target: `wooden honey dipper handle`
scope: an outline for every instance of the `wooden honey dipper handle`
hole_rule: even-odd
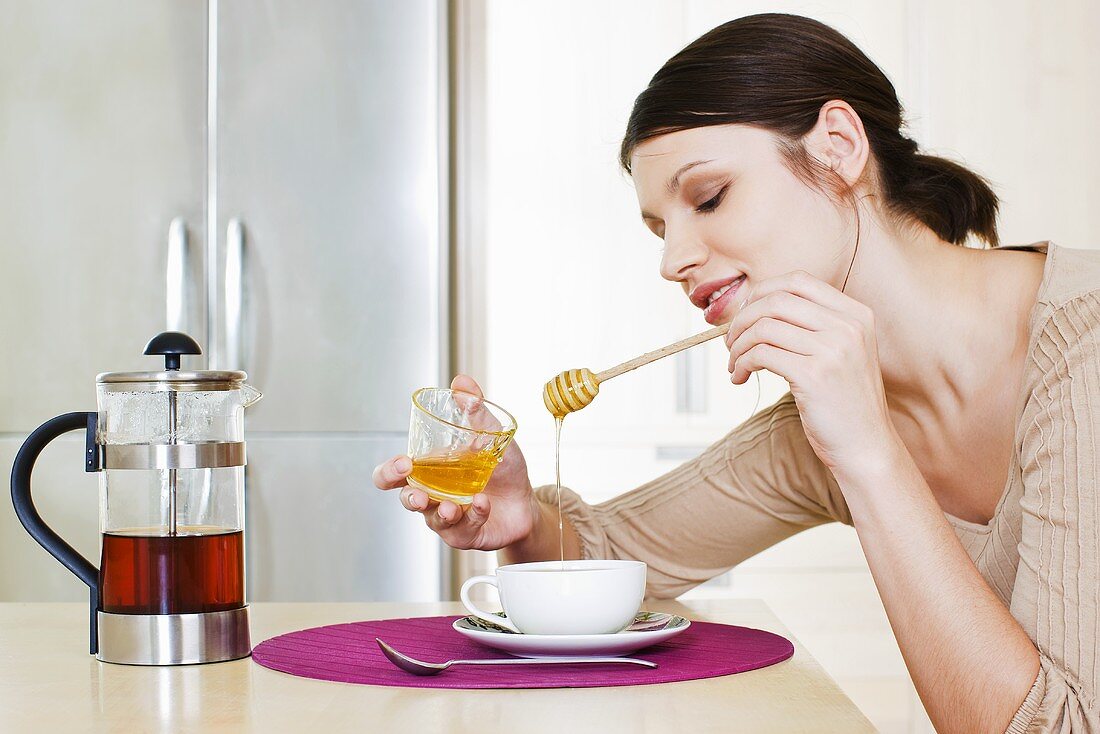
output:
[[[725,324],[673,343],[659,349],[644,354],[626,362],[596,374],[596,381],[600,383],[652,362],[727,333],[729,325]]]

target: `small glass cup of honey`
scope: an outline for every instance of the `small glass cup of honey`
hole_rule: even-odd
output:
[[[407,482],[423,490],[436,501],[448,500],[462,505],[469,504],[474,496],[483,490],[513,437],[517,427],[514,417],[502,407],[472,394],[443,388],[422,388],[413,393],[408,448],[408,454],[412,461],[412,470]]]

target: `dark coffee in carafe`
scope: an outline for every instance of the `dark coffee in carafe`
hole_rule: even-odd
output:
[[[243,532],[237,531],[225,532],[210,528],[181,527],[176,535],[152,535],[140,530],[103,533],[100,571],[101,610],[119,614],[184,614],[226,611],[244,606]]]

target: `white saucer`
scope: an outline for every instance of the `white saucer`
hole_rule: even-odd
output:
[[[666,626],[658,629],[636,631],[629,628],[618,633],[587,635],[536,635],[518,634],[504,628],[492,626],[472,616],[456,620],[452,626],[459,633],[483,645],[519,656],[529,658],[575,656],[622,656],[664,641],[686,630],[691,624],[689,620],[679,616],[661,615],[670,617]],[[651,623],[658,613],[640,612],[634,626],[644,626]]]

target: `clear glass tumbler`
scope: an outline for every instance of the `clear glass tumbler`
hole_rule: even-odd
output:
[[[500,406],[468,393],[440,388],[422,388],[413,393],[408,449],[413,467],[407,483],[422,489],[438,501],[448,500],[461,504],[469,504],[474,496],[483,490],[513,437],[517,427],[514,417]]]

